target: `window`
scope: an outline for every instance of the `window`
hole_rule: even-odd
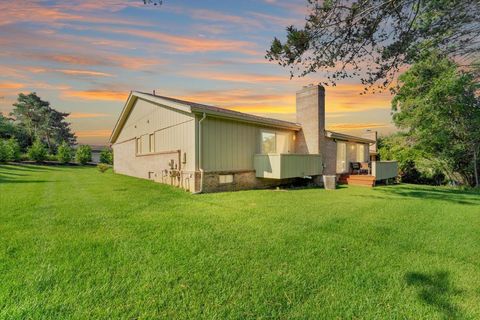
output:
[[[336,172],[339,173],[343,173],[347,171],[346,162],[346,143],[344,142],[337,142],[337,151],[336,168]]]
[[[229,175],[219,175],[219,183],[222,184],[233,183],[233,175],[231,174]]]
[[[365,145],[363,144],[357,144],[356,147],[356,161],[359,162],[365,162]]]
[[[137,154],[141,154],[142,152],[142,143],[141,138],[136,138],[136,152]]]
[[[149,137],[149,152],[151,153],[155,152],[155,136],[154,134],[150,134]]]
[[[276,153],[276,135],[274,132],[262,131],[261,134],[261,153],[264,154],[272,153]]]

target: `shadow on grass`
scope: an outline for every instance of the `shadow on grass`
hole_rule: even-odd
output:
[[[8,172],[4,170],[2,171],[0,171],[0,175],[1,175],[4,174],[2,175],[13,176],[26,176],[27,174],[12,172]]]
[[[28,183],[46,183],[52,181],[46,180],[36,180],[34,179],[30,180],[19,177],[26,177],[30,176],[35,172],[39,171],[40,172],[52,170],[41,166],[30,165],[20,164],[8,164],[6,165],[0,165],[0,184],[13,183],[19,184],[23,183],[27,184]]]
[[[25,183],[25,184],[32,183],[47,183],[52,181],[44,180],[27,180],[15,179],[11,179],[4,177],[1,176],[1,173],[0,176],[0,184],[12,183],[16,184]]]
[[[393,186],[387,186],[377,189],[385,194],[403,197],[423,199],[427,199],[446,201],[459,204],[474,205],[480,205],[480,193],[472,191],[449,189],[443,189],[440,187],[414,186],[410,185],[408,186],[397,185]]]
[[[40,171],[48,171],[53,170],[47,166],[30,164],[12,163],[11,163],[4,165],[0,165],[0,169],[11,171],[13,170],[16,171],[33,171],[31,172]]]
[[[440,271],[430,274],[414,272],[410,272],[406,274],[405,279],[408,285],[415,286],[418,290],[418,296],[421,301],[436,308],[440,312],[442,313],[445,319],[456,319],[463,318],[463,315],[460,309],[451,301],[451,297],[461,293],[461,290],[456,289],[449,278],[449,273],[445,271]]]

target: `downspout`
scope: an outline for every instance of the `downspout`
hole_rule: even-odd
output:
[[[198,157],[199,170],[201,174],[200,183],[200,190],[192,194],[199,194],[203,192],[204,172],[203,168],[202,167],[202,145],[201,140],[202,142],[202,137],[201,133],[202,133],[201,127],[202,121],[206,119],[206,114],[204,111],[203,116],[199,121],[198,124],[198,151],[199,159]]]

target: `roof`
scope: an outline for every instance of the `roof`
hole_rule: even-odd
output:
[[[300,125],[296,123],[270,118],[253,115],[218,107],[206,105],[188,101],[136,91],[132,91],[128,98],[110,137],[110,144],[115,142],[135,103],[138,98],[154,103],[154,104],[166,106],[182,112],[202,114],[204,113],[216,117],[228,119],[259,124],[277,128],[288,129],[297,131],[301,129]]]
[[[356,142],[363,143],[376,143],[376,141],[374,140],[369,139],[350,135],[345,134],[331,131],[325,131],[325,136],[329,138],[346,141]]]

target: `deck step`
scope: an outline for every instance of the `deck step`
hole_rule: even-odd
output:
[[[341,175],[338,180],[339,183],[342,184],[355,185],[368,186],[372,187],[375,186],[375,177],[370,175]]]

